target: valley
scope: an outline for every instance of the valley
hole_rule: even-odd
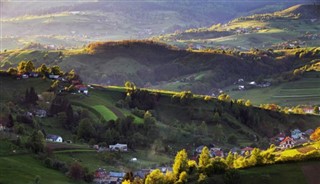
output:
[[[304,0],[291,1],[277,0],[238,1],[234,0],[210,1],[175,0],[155,1],[134,0],[124,1],[78,0],[72,1],[31,1],[22,3],[14,0],[2,0],[0,4],[1,13],[0,76],[0,184],[40,183],[145,184],[240,184],[246,183],[319,184],[320,148],[320,4]]]

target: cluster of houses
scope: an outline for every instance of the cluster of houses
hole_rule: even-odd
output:
[[[315,34],[311,33],[307,33],[301,37],[302,39],[309,40],[316,40],[320,39],[320,33],[313,33]]]
[[[282,150],[288,149],[309,142],[309,137],[314,131],[313,129],[309,129],[303,132],[299,129],[295,129],[290,131],[290,135],[286,135],[283,131],[276,136],[271,139],[271,143],[277,145],[277,149]],[[94,178],[94,183],[99,184],[120,184],[125,176],[125,172],[108,172],[104,169],[100,168],[95,171]],[[141,169],[136,171],[132,173],[132,177],[136,178],[140,178],[142,179],[154,170],[159,169],[162,173],[171,172],[173,168],[169,167],[158,167],[154,169]],[[211,157],[226,157],[228,153],[225,153],[222,148],[218,147],[211,143],[209,147],[209,153]],[[242,148],[234,147],[228,151],[234,154],[239,154],[243,156],[250,154],[255,149],[252,147],[247,146],[247,147]],[[110,145],[108,149],[110,151],[127,151],[127,144],[119,144]],[[194,157],[191,159],[197,160],[202,151],[205,146],[201,145],[196,148],[194,152]],[[138,161],[134,157],[131,161]],[[96,148],[98,151],[99,147]]]
[[[287,135],[283,132],[281,132],[277,135],[275,137],[271,138],[271,142],[277,145],[279,149],[286,149],[291,148],[296,146],[301,145],[310,141],[309,139],[310,135],[315,131],[313,129],[309,129],[303,132],[299,129],[295,129],[291,131],[291,135]]]
[[[98,168],[95,172],[94,174],[94,178],[93,182],[96,184],[121,184],[126,174],[127,173],[121,172],[117,172],[111,171],[109,172],[102,168]],[[138,178],[142,179],[144,178],[153,171],[153,170],[158,169],[164,174],[167,172],[172,172],[172,167],[156,167],[158,168],[150,169],[142,169],[132,172],[132,177],[134,178]]]
[[[108,172],[104,169],[100,168],[96,170],[94,174],[94,183],[99,184],[120,184],[122,181],[125,175],[125,173],[121,172]]]
[[[65,83],[73,85],[75,90],[79,93],[83,94],[88,95],[89,91],[87,86],[83,84],[80,80],[74,80],[68,81],[64,76],[53,74],[47,74],[46,77],[52,80],[58,80]],[[37,78],[41,75],[37,72],[27,72],[23,73],[19,73],[16,75],[16,79],[18,80],[23,79],[33,78]],[[64,86],[60,86],[61,90],[60,88],[59,92],[65,91]]]
[[[297,40],[291,40],[287,41],[279,43],[272,45],[272,48],[279,49],[290,49],[299,47],[305,45],[306,43],[305,41]]]
[[[268,29],[265,27],[261,27],[258,26],[254,27],[250,27],[246,28],[236,27],[235,29],[231,29],[233,30],[235,34],[247,34],[257,32],[261,30]],[[231,31],[230,29],[229,31]]]
[[[111,151],[126,152],[128,151],[128,147],[127,144],[123,144],[117,143],[118,144],[110,145],[108,146],[110,147],[98,146],[100,145],[95,145],[92,147],[98,151],[96,152],[104,152]]]
[[[274,137],[270,139],[270,143],[277,145],[277,149],[282,150],[290,148],[304,144],[310,142],[309,138],[310,136],[314,131],[313,129],[309,129],[303,132],[299,129],[295,129],[290,132],[290,135],[286,135],[283,131]],[[235,147],[231,149],[226,153],[220,147],[216,147],[216,146],[212,144],[207,148],[209,148],[209,152],[211,157],[217,157],[215,156],[222,157],[226,157],[229,151],[230,152],[236,155],[236,153],[244,156],[247,153],[251,154],[251,153],[254,148],[249,146],[242,148]],[[202,145],[195,149],[194,156],[193,160],[194,159],[196,160],[201,153],[203,148],[206,146]]]
[[[237,90],[242,91],[248,88],[249,89],[254,87],[258,87],[263,88],[270,87],[271,85],[271,83],[267,81],[264,81],[259,83],[255,81],[245,82],[246,81],[242,78],[239,78],[235,83],[234,81],[234,85],[238,85],[237,88],[236,88],[232,90]]]

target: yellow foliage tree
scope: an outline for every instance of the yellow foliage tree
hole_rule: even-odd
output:
[[[316,141],[320,140],[320,127],[319,127],[310,135],[310,139],[314,141]]]

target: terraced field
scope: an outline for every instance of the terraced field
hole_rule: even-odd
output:
[[[109,120],[116,120],[117,118],[117,116],[108,108],[102,105],[96,105],[92,107],[99,112],[103,117],[104,119],[108,121]]]
[[[230,91],[229,93],[232,98],[238,99],[242,98],[251,100],[252,103],[256,105],[268,103],[274,103],[285,106],[293,106],[301,104],[312,105],[320,105],[320,81],[319,72],[309,72],[304,75],[302,79],[295,81],[290,82],[281,84],[276,86],[272,86],[267,88],[258,88],[249,90],[241,91]]]
[[[143,119],[140,118],[132,114],[129,110],[116,107],[115,104],[117,101],[123,98],[123,94],[118,92],[124,92],[124,89],[103,88],[101,87],[95,86],[95,87],[89,90],[89,97],[85,97],[81,95],[74,95],[70,96],[70,99],[73,105],[82,107],[87,109],[97,116],[98,118],[102,118],[106,121],[112,120],[116,120],[118,118],[123,118],[129,115],[133,116],[135,119],[134,123],[143,123]],[[109,92],[105,92],[106,89]]]

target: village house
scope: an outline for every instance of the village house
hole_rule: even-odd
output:
[[[127,152],[128,151],[127,146],[127,144],[120,144],[118,143],[114,145],[109,145],[110,152],[111,151],[118,151]]]
[[[63,142],[63,140],[61,136],[50,134],[49,133],[46,137],[47,142],[48,141],[57,142]]]
[[[109,183],[112,184],[121,184],[123,179],[125,175],[125,173],[121,172],[109,172]]]
[[[60,76],[59,75],[50,74],[49,73],[48,78],[51,79],[57,80]]]
[[[247,151],[249,154],[249,156],[254,148],[250,147],[244,147],[246,148],[242,148],[241,151],[241,155],[244,155]]]
[[[284,140],[286,136],[284,132],[281,132],[272,138],[276,141],[280,141]]]
[[[39,75],[39,73],[35,72],[30,72],[29,75],[29,77],[37,78]]]
[[[309,114],[313,114],[314,112],[314,108],[312,107],[304,107],[301,109],[305,112],[303,113]]]
[[[213,157],[224,157],[224,153],[221,148],[219,148],[213,147],[215,148],[210,148],[210,156]]]
[[[75,88],[76,89],[78,90],[78,93],[82,93],[86,95],[88,95],[88,88],[84,85],[76,85]]]
[[[19,73],[16,75],[16,79],[19,79],[17,80],[21,79],[25,79],[29,78],[29,75],[24,73],[22,74],[23,73]]]
[[[200,146],[195,149],[195,151],[197,154],[201,154],[202,151],[205,146],[203,145]]]
[[[299,129],[295,129],[291,131],[291,137],[296,140],[296,139],[300,139],[302,137],[302,133]]]
[[[296,143],[294,139],[290,137],[287,136],[283,141],[281,141],[279,145],[280,149],[285,149],[294,147],[295,143]]]
[[[152,170],[150,169],[143,169],[133,172],[134,178],[138,178],[142,179],[146,177]]]
[[[232,147],[234,148],[230,149],[230,152],[233,154],[237,154],[241,152],[241,149],[237,147]]]
[[[101,184],[110,182],[108,180],[108,174],[105,169],[100,168],[96,170],[94,174],[94,183]]]
[[[46,111],[42,109],[39,109],[34,111],[35,116],[42,118],[47,116],[47,112]]]
[[[303,135],[308,137],[315,131],[313,129],[309,129],[304,132],[303,131]]]

